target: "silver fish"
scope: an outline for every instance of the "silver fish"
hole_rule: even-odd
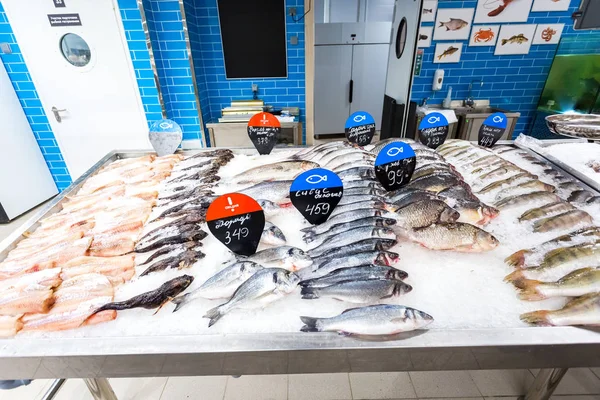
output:
[[[325,241],[319,246],[308,251],[311,256],[317,256],[331,249],[342,247],[367,238],[397,239],[392,229],[387,228],[371,227],[359,227],[346,232],[343,234],[332,237]]]
[[[209,327],[213,325],[227,313],[234,309],[241,308],[245,309],[262,308],[292,292],[298,285],[300,278],[295,274],[283,269],[275,268],[269,268],[260,270],[239,286],[229,301],[219,306],[207,311],[203,318],[210,318]]]
[[[299,274],[303,279],[316,278],[326,275],[338,269],[354,267],[365,265],[376,265],[389,266],[397,261],[400,256],[396,253],[385,251],[374,250],[374,251],[363,252],[329,259],[311,270],[308,268],[299,272]]]
[[[282,231],[275,225],[267,221],[266,221],[261,238],[261,242],[268,245],[281,246],[286,244],[286,238]]]
[[[388,203],[384,201],[374,200],[366,200],[368,201],[350,203],[348,204],[339,205],[334,209],[329,218],[328,221],[337,216],[349,212],[355,212],[359,210],[369,209],[374,210],[393,211],[398,208],[392,204]]]
[[[316,318],[304,316],[300,317],[302,321],[305,325],[300,330],[304,332],[317,332],[332,331],[344,334],[371,335],[390,335],[422,328],[433,322],[433,317],[426,313],[415,309],[399,305],[393,305],[381,304],[349,309],[337,316],[330,318]]]
[[[322,267],[326,264],[333,261],[345,258],[362,253],[376,251],[383,252],[388,250],[392,247],[397,244],[397,240],[374,238],[370,238],[353,243],[348,246],[332,249],[313,259],[313,270]],[[394,260],[398,259],[398,254],[389,252],[384,253],[387,260],[386,265],[391,264]]]
[[[319,288],[325,287],[348,281],[371,280],[383,280],[387,279],[396,280],[403,280],[409,277],[407,273],[393,267],[378,265],[362,265],[362,266],[339,268],[321,277],[300,281],[301,286],[305,286]]]
[[[252,261],[267,267],[273,267],[282,268],[294,271],[310,266],[313,262],[310,256],[308,255],[302,250],[298,248],[289,246],[281,246],[263,250],[243,259],[242,260]]]
[[[401,281],[387,279],[389,280],[372,280],[346,281],[322,288],[310,287],[302,287],[301,294],[303,299],[315,299],[323,297],[330,297],[342,301],[360,304],[368,303],[395,296],[399,296],[412,290],[411,286]]]
[[[395,224],[397,220],[389,218],[374,216],[351,221],[345,223],[337,224],[327,231],[320,234],[315,234],[311,232],[307,232],[303,237],[306,243],[314,243],[318,245],[331,236],[343,233],[351,229],[363,226],[373,226],[380,227],[391,226]]]
[[[276,203],[284,201],[289,195],[289,191],[292,181],[290,180],[286,180],[282,181],[271,181],[263,182],[236,192],[242,193],[254,198],[258,198],[268,200]]]
[[[193,291],[184,295],[175,298],[171,301],[176,304],[174,311],[177,311],[190,302],[198,298],[213,299],[226,298],[230,298],[237,288],[244,282],[257,272],[263,269],[262,265],[247,261],[243,261],[233,263],[214,275],[206,281],[199,287]]]
[[[321,234],[331,229],[336,225],[350,222],[372,217],[383,217],[393,219],[395,215],[385,210],[370,208],[365,208],[350,210],[334,215],[332,214],[328,220],[322,224],[301,229],[302,232],[313,235]]]

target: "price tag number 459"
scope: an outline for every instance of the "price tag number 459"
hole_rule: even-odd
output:
[[[309,215],[323,215],[328,213],[330,209],[330,205],[327,203],[318,203],[316,204],[309,204],[306,209],[305,212],[309,213]]]
[[[238,241],[242,239],[240,238],[244,238],[248,237],[249,232],[249,228],[237,228],[232,231],[234,232],[227,231],[226,234],[225,240],[225,244],[230,244],[232,240],[236,240]]]

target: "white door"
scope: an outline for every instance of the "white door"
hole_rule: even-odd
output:
[[[315,53],[314,111],[314,131],[316,135],[336,133],[344,133],[344,125],[350,113],[350,105],[349,100],[352,71],[352,46],[346,45],[334,45],[332,46],[315,46]]]
[[[369,44],[367,45],[354,45],[352,73],[353,86],[354,86],[353,100],[350,112],[365,111],[372,115],[376,123],[377,130],[381,129],[381,123],[385,90],[389,44]]]
[[[44,108],[72,178],[77,178],[111,150],[120,149],[150,148],[147,124],[132,65],[125,41],[123,29],[118,10],[111,0],[66,0],[66,7],[56,9],[52,0],[1,0]],[[51,26],[48,14],[78,14],[82,26]],[[58,119],[53,112],[52,108],[57,110]]]

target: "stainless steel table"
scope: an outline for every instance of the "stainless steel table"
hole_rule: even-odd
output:
[[[569,367],[600,367],[600,328],[552,327],[527,327],[505,329],[476,329],[416,331],[376,340],[341,336],[330,333],[219,334],[122,337],[0,339],[0,379],[27,378],[84,378],[96,399],[115,399],[106,377],[136,377],[214,375],[280,374],[350,372],[416,371],[542,368],[527,399],[547,399]],[[4,258],[27,230],[35,229],[38,220],[59,210],[62,198],[77,191],[85,179],[106,163],[118,158],[138,156],[146,153],[133,151],[121,152],[117,151],[109,154],[29,221],[0,244],[0,259]]]

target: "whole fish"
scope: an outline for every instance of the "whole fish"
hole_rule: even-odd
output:
[[[573,246],[560,248],[549,251],[544,256],[539,266],[530,268],[517,270],[505,277],[505,281],[510,282],[514,282],[523,278],[546,281],[556,280],[577,269],[587,266],[595,266],[600,265],[598,261],[600,256],[600,243],[592,243],[590,244],[578,244]]]
[[[434,250],[450,250],[462,252],[482,252],[489,251],[497,247],[499,243],[497,239],[487,232],[473,225],[462,223],[452,223],[448,224],[439,224],[413,230],[406,234],[411,240],[416,242],[427,248]]]
[[[543,243],[533,248],[520,250],[509,256],[504,260],[506,264],[519,268],[527,267],[533,265],[530,260],[546,253],[551,247],[564,244],[570,245],[588,243],[594,243],[600,240],[600,227],[589,227],[574,231]]]
[[[313,262],[310,256],[308,255],[302,250],[298,248],[289,246],[281,246],[263,250],[244,258],[240,257],[240,260],[251,261],[255,262],[266,267],[272,267],[283,268],[294,271],[310,266]]]
[[[528,37],[523,36],[525,35],[521,33],[520,34],[511,36],[510,38],[506,39],[502,39],[502,46],[503,46],[509,43],[512,44],[522,44],[529,41]]]
[[[546,203],[556,202],[560,200],[558,196],[552,193],[545,191],[538,191],[534,192],[512,196],[499,201],[495,205],[495,207],[502,210],[508,208],[521,206],[530,202],[542,202]]]
[[[108,303],[97,309],[91,314],[93,315],[106,310],[121,310],[137,308],[153,309],[158,308],[155,314],[159,311],[162,306],[174,298],[186,289],[193,282],[194,278],[189,275],[182,275],[166,282],[156,289],[133,297],[125,301]]]
[[[445,57],[449,56],[457,52],[459,49],[453,46],[449,46],[443,53],[438,56],[438,60],[440,60]]]
[[[503,199],[514,195],[519,194],[529,193],[535,191],[545,191],[553,193],[556,189],[553,185],[547,184],[536,179],[520,183],[514,186],[505,189],[499,192],[494,200],[499,201]]]
[[[202,242],[197,242],[191,241],[189,242],[180,243],[172,245],[167,245],[162,247],[153,253],[147,258],[143,262],[137,263],[137,266],[142,266],[147,264],[155,260],[159,257],[170,254],[170,255],[174,255],[185,251],[194,248],[198,248],[202,247]]]
[[[574,299],[568,302],[562,309],[553,311],[549,310],[543,310],[526,313],[520,316],[521,320],[530,324],[542,326],[558,326],[581,325],[600,325],[600,293],[592,293]]]
[[[385,227],[360,227],[348,231],[343,234],[332,237],[325,241],[320,245],[309,250],[309,254],[311,257],[320,255],[331,249],[346,246],[359,241],[369,238],[388,239],[392,240],[396,238],[394,231]]]
[[[146,240],[150,240],[161,234],[166,232],[172,227],[176,229],[182,226],[191,224],[192,223],[200,223],[205,222],[205,218],[206,214],[202,212],[197,211],[193,211],[185,214],[181,217],[174,218],[173,220],[161,225],[156,228],[149,231],[142,236],[138,238],[138,241]]]
[[[396,211],[396,216],[397,225],[402,228],[407,229],[419,228],[428,226],[432,224],[454,222],[460,217],[460,213],[451,208],[443,201],[435,200],[423,200],[409,205]]]
[[[513,185],[537,179],[537,177],[527,172],[523,172],[512,176],[503,180],[497,181],[489,184],[483,188],[477,191],[477,193],[482,194],[488,193],[497,190],[501,189],[505,185]]]
[[[315,299],[325,297],[330,297],[342,301],[360,304],[368,303],[396,296],[399,296],[412,290],[411,286],[401,281],[388,279],[386,280],[372,280],[346,281],[320,288],[314,287],[302,287],[301,294],[303,299]]]
[[[301,286],[320,288],[329,286],[343,282],[349,281],[372,280],[405,280],[409,275],[405,272],[392,267],[379,265],[363,265],[361,266],[340,268],[320,277],[306,280],[300,282]]]
[[[261,199],[256,199],[257,203],[260,205],[264,212],[266,217],[275,215],[284,209],[287,208],[287,205],[281,205],[276,203],[269,200]]]
[[[567,201],[571,202],[584,203],[588,200],[594,196],[592,193],[586,190],[578,190],[574,191],[568,196]]]
[[[192,241],[202,241],[207,235],[207,233],[198,227],[198,224],[194,223],[177,227],[173,227],[165,228],[165,230],[158,232],[152,237],[148,238],[145,240],[140,240],[136,245],[134,251],[139,253],[143,253],[149,251],[160,248],[165,245],[181,243]]]
[[[342,259],[363,253],[376,251],[381,252],[389,250],[392,247],[397,244],[396,240],[374,238],[366,239],[354,243],[349,246],[332,249],[313,259],[313,271],[332,261]],[[385,257],[386,255],[385,265],[391,264],[392,260],[397,260],[398,255],[395,253],[386,252]]]
[[[241,184],[254,182],[258,182],[266,180],[280,180],[293,179],[302,172],[319,167],[319,164],[311,161],[282,161],[277,163],[267,164],[252,168],[238,174],[231,178],[232,181]]]
[[[425,165],[415,170],[412,175],[411,180],[415,180],[422,177],[434,174],[443,173],[450,173],[455,175],[460,178],[462,178],[459,173],[454,170],[449,164],[441,163],[434,163],[432,164]]]
[[[593,223],[593,219],[587,212],[579,210],[571,210],[560,214],[544,218],[539,220],[534,223],[533,228],[534,232],[546,232],[554,230],[571,228],[584,225],[588,226]]]
[[[565,212],[566,211],[574,210],[576,208],[568,202],[561,201],[550,203],[540,207],[529,210],[523,213],[519,218],[519,222],[527,221],[540,218],[545,217],[552,214]]]
[[[155,219],[162,219],[168,217],[176,217],[181,215],[185,215],[197,212],[200,212],[200,214],[205,214],[205,211],[216,197],[217,196],[201,196],[196,198],[187,200],[180,203],[169,207],[160,213]]]
[[[519,298],[523,300],[534,301],[541,300],[552,297],[576,297],[592,293],[600,293],[600,268],[594,268],[588,267],[580,269],[574,271],[555,282],[543,282],[535,280],[521,279],[513,282],[516,287],[520,289]]]
[[[398,207],[397,211],[414,203],[427,200],[440,201],[444,201],[444,199],[438,195],[432,193],[427,191],[413,189],[415,190],[411,190],[399,191],[391,196],[389,200],[392,204]]]
[[[304,332],[319,332],[332,331],[347,335],[353,334],[360,335],[390,335],[422,328],[433,322],[433,317],[426,313],[415,309],[399,305],[393,305],[381,304],[349,309],[337,316],[329,318],[317,318],[302,316],[300,318],[305,325],[300,330]]]
[[[329,218],[325,223],[341,214],[344,214],[350,212],[356,212],[367,209],[370,210],[390,211],[394,211],[398,208],[392,204],[385,201],[375,200],[366,200],[366,201],[347,204],[339,205],[334,209]]]
[[[375,216],[352,221],[335,225],[327,231],[320,234],[315,234],[311,232],[308,232],[304,234],[303,238],[306,243],[313,243],[314,246],[317,246],[330,237],[336,235],[341,234],[352,229],[365,226],[378,227],[388,227],[394,225],[397,221],[394,219]]]
[[[177,311],[190,302],[198,298],[213,299],[226,298],[230,298],[239,286],[257,272],[263,269],[261,265],[248,261],[239,261],[228,266],[207,280],[199,287],[193,291],[184,295],[176,297],[171,301],[177,305],[173,312]]]
[[[455,176],[451,175],[431,175],[419,179],[415,181],[412,181],[405,187],[414,189],[425,190],[434,193],[438,193],[442,191],[451,187],[459,185],[464,186],[468,186],[465,182]]]
[[[439,27],[445,27],[447,32],[448,31],[456,31],[464,28],[468,26],[468,22],[458,18],[450,18],[449,22],[444,22],[440,21],[440,23]]]
[[[261,238],[261,242],[265,244],[277,246],[281,246],[286,244],[286,238],[282,231],[275,225],[267,221],[266,221]]]
[[[300,231],[310,235],[317,235],[328,231],[337,225],[360,220],[365,218],[378,217],[382,217],[388,219],[394,219],[394,215],[388,211],[370,208],[366,208],[362,209],[358,209],[345,211],[345,212],[330,216],[328,220],[322,224],[301,229]]]
[[[257,198],[271,201],[277,203],[282,202],[289,197],[289,192],[292,181],[290,180],[285,180],[281,181],[270,181],[259,183],[253,186],[237,191],[237,192],[245,194],[253,198]]]
[[[209,327],[213,326],[224,315],[234,309],[241,308],[247,309],[258,308],[263,308],[270,303],[279,299],[292,292],[297,286],[300,280],[297,275],[284,269],[274,268],[267,268],[258,271],[238,287],[229,301],[221,305],[207,311],[203,318],[210,318]]]
[[[155,262],[146,269],[140,276],[144,276],[149,274],[153,272],[160,271],[171,268],[172,269],[182,269],[191,267],[194,263],[201,259],[205,257],[204,253],[198,250],[187,250],[165,258]]]
[[[307,269],[299,272],[301,278],[306,279],[317,278],[328,274],[338,269],[354,267],[365,265],[374,265],[389,266],[398,261],[399,255],[396,253],[386,251],[374,250],[373,251],[369,251],[342,256],[330,259],[317,265],[311,270]]]
[[[501,179],[499,178],[505,179],[508,174],[514,174],[519,173],[524,171],[522,169],[513,164],[509,164],[507,165],[501,166],[497,168],[483,174],[477,178],[483,181],[491,181],[491,180],[495,181]]]

